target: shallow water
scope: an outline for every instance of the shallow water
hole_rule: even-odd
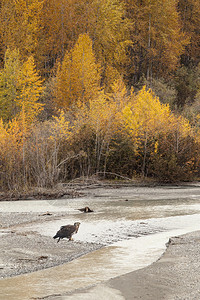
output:
[[[82,257],[64,265],[28,274],[6,279],[0,280],[0,286],[1,292],[0,299],[20,299],[20,300],[46,296],[52,294],[58,294],[68,292],[72,292],[80,288],[84,288],[92,285],[146,266],[157,260],[162,254],[165,249],[165,243],[168,241],[169,237],[182,234],[200,229],[200,191],[198,187],[190,187],[186,188],[178,187],[171,187],[167,188],[139,188],[103,189],[92,190],[88,198],[61,200],[37,201],[22,201],[6,203],[0,203],[0,210],[7,212],[14,212],[18,211],[23,212],[31,211],[36,212],[42,212],[46,211],[53,212],[63,211],[69,214],[62,219],[46,222],[46,226],[38,224],[31,226],[31,230],[35,230],[44,235],[53,236],[60,226],[80,220],[81,224],[79,231],[74,237],[76,241],[100,243],[106,247]],[[77,209],[88,205],[95,213],[86,214],[81,212]]]

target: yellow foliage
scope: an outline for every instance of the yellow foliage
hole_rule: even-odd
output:
[[[3,124],[2,119],[0,122],[0,150],[1,158],[4,162],[7,171],[9,169],[15,168],[16,158],[17,156],[18,158],[21,156],[22,138],[22,132],[20,131],[18,121],[14,120],[8,124]]]
[[[53,130],[57,137],[58,136],[60,138],[65,138],[63,139],[68,140],[70,138],[71,134],[70,126],[69,125],[69,121],[66,121],[66,119],[63,109],[62,111],[61,109],[60,114],[58,117],[54,116]],[[52,135],[50,138],[54,138]]]
[[[66,52],[64,59],[62,63],[58,65],[57,73],[55,83],[55,93],[54,91],[56,105],[61,108],[67,108],[67,109],[78,101],[88,102],[91,99],[95,97],[99,90],[100,80],[100,71],[99,67],[96,62],[92,47],[92,42],[87,34],[83,34],[79,36],[79,37],[74,47],[70,52]]]
[[[98,134],[103,133],[110,131],[114,123],[116,111],[116,102],[112,101],[108,98],[107,94],[106,96],[103,90],[99,95],[97,99],[93,100],[90,101],[90,106],[89,117],[90,123],[93,127],[94,128],[96,133]]]
[[[23,131],[20,125],[21,122],[19,121],[16,118],[14,119],[8,123],[7,130],[7,131],[9,135],[9,139],[13,140],[12,141],[12,143],[16,149],[21,146],[23,137]]]
[[[158,141],[156,141],[154,147],[154,153],[156,154],[158,151],[158,145],[159,145]]]
[[[43,104],[39,103],[38,100],[41,94],[44,90],[44,88],[42,85],[43,82],[37,72],[35,67],[34,60],[32,56],[30,56],[27,61],[23,64],[18,81],[18,85],[20,90],[20,94],[17,97],[15,101],[16,101],[16,105],[22,109],[22,106],[26,115],[27,121],[28,119],[30,124],[35,118],[43,109]]]
[[[138,92],[138,94],[132,94],[130,101],[127,106],[123,109],[122,114],[126,129],[131,133],[134,138],[140,137],[148,133],[152,132],[156,132],[157,129],[162,130],[165,126],[169,119],[170,115],[170,110],[168,105],[161,104],[159,100],[153,93],[151,90],[146,90],[146,87],[144,86],[141,91]]]
[[[19,118],[23,107],[25,116],[30,125],[37,115],[41,112],[43,108],[43,104],[39,103],[38,101],[41,94],[44,91],[43,82],[40,77],[36,70],[33,57],[31,56],[23,63],[20,61],[19,56],[20,55],[18,50],[12,50],[8,49],[5,54],[5,64],[3,69],[0,73],[0,116],[6,121],[11,120],[16,117]]]
[[[3,147],[5,146],[7,137],[8,137],[8,134],[4,126],[3,121],[4,120],[0,119],[0,145],[1,143],[0,151],[3,151]]]
[[[106,91],[109,92],[112,90],[112,86],[119,80],[120,80],[121,76],[119,72],[118,72],[116,68],[112,67],[111,65],[107,65],[105,69],[104,76],[105,76],[104,81],[104,86]]]
[[[16,113],[17,109],[16,108],[15,100],[19,92],[18,81],[19,76],[21,68],[21,65],[19,57],[19,51],[16,49],[12,51],[8,48],[5,54],[4,60],[5,60],[4,64],[4,68],[0,71],[0,117],[2,117],[4,121],[7,121],[12,119]]]
[[[155,96],[151,90],[146,90],[145,85],[137,94],[133,94],[129,103],[125,107],[122,111],[122,121],[125,128],[134,141],[136,145],[141,143],[142,140],[146,139],[148,135],[155,138],[162,134],[166,135],[170,133],[177,134],[177,133],[183,137],[185,137],[192,134],[191,126],[188,121],[181,116],[177,117],[173,114],[171,112],[168,105],[160,103],[159,99]],[[158,148],[155,146],[155,150]]]
[[[117,0],[93,0],[91,5],[92,9],[93,18],[88,25],[88,29],[93,39],[95,52],[97,55],[98,61],[100,61],[102,66],[105,70],[107,65],[115,67],[119,72],[121,68],[126,62],[127,58],[126,51],[131,42],[129,39],[129,30],[130,23],[127,17],[126,19],[125,2],[127,1]]]
[[[102,90],[95,99],[91,99],[88,104],[83,103],[79,103],[78,107],[74,113],[74,119],[75,117],[73,132],[75,139],[77,135],[80,134],[83,128],[87,128],[87,132],[90,129],[93,133],[95,137],[95,144],[96,142],[95,150],[97,153],[97,148],[102,149],[108,145],[112,136],[116,133],[119,124],[118,117],[118,112],[120,107],[114,97],[110,97]]]
[[[147,131],[150,130],[154,130],[159,127],[160,127],[161,129],[168,119],[170,115],[170,112],[169,105],[161,104],[159,100],[153,93],[151,90],[146,90],[146,89],[145,85],[140,92],[136,95],[134,100],[133,101],[134,116],[134,120],[140,128],[141,124]]]
[[[41,29],[41,17],[43,6],[44,0],[1,0],[1,8],[0,19],[1,23],[0,30],[0,34],[5,48],[10,47],[13,51],[13,49],[18,48],[23,58],[28,57],[35,52],[38,44],[39,33]]]

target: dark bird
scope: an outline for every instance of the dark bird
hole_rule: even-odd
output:
[[[89,207],[85,207],[85,208],[78,209],[78,210],[86,213],[92,212],[94,211],[89,208]]]
[[[58,238],[58,239],[57,243],[58,242],[61,240],[59,239],[68,238],[70,242],[71,241],[73,240],[72,237],[73,234],[77,233],[79,228],[80,224],[79,222],[75,222],[74,225],[65,225],[60,227],[60,229],[53,238],[55,239]]]

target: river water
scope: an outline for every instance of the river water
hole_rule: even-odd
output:
[[[200,185],[193,186],[165,187],[156,187],[152,188],[142,187],[134,188],[130,187],[115,189],[110,188],[104,189],[94,189],[88,190],[88,196],[82,198],[61,200],[4,202],[0,203],[0,210],[7,212],[41,212],[45,211],[54,212],[64,212],[68,214],[64,218],[47,222],[45,227],[41,224],[32,225],[30,229],[44,235],[52,236],[61,225],[72,223],[79,221],[81,225],[78,233],[74,236],[74,240],[84,242],[99,243],[105,247],[60,266],[20,276],[0,280],[1,299],[14,299],[19,300],[43,297],[50,295],[55,295],[69,292],[73,294],[77,289],[89,287],[114,277],[145,267],[157,260],[166,249],[166,243],[170,237],[198,230],[200,229]],[[86,214],[77,210],[88,205],[95,212]],[[61,299],[77,299],[72,294]]]

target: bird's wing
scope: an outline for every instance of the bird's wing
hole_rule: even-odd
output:
[[[64,225],[60,227],[60,230],[67,226],[69,225]]]
[[[76,229],[77,228],[73,225],[64,225],[66,226],[61,226],[60,230],[63,231],[67,232],[68,234],[72,234]]]
[[[64,225],[59,228],[61,229],[66,228],[67,229],[75,225]]]
[[[85,210],[85,208],[81,208],[77,210],[84,212]]]

